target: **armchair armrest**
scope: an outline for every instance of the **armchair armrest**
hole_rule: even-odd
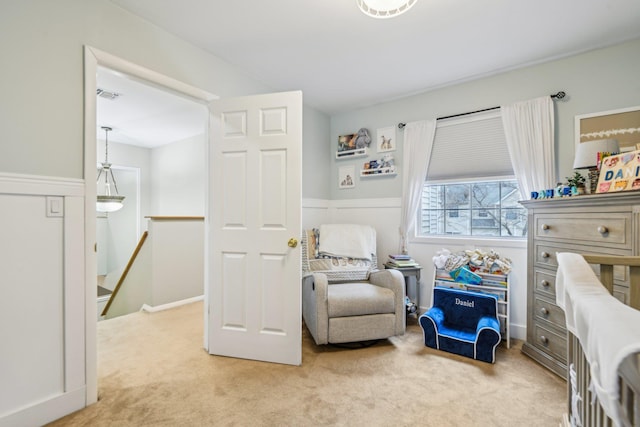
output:
[[[406,328],[405,299],[405,283],[404,276],[399,271],[390,269],[372,271],[369,276],[369,283],[389,289],[394,292],[395,300],[395,311],[396,319],[401,320],[396,323],[396,334],[400,335],[404,333]]]
[[[314,339],[317,344],[324,344],[328,343],[328,281],[326,275],[321,273],[306,274],[302,279],[302,299],[303,317],[306,324]]]
[[[495,350],[501,339],[500,327],[499,322],[495,317],[484,316],[480,318],[476,331],[476,340],[474,348],[474,359],[481,360],[490,363],[495,363]]]
[[[478,334],[484,329],[491,329],[495,331],[500,335],[500,326],[499,322],[496,318],[488,316],[484,316],[479,319],[476,330],[476,334]]]
[[[436,326],[436,327],[440,327],[443,323],[445,318],[444,313],[442,309],[438,307],[431,307],[424,315],[430,317],[434,322]]]

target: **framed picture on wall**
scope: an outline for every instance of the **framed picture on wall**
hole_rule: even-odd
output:
[[[634,107],[575,116],[575,143],[577,148],[578,144],[594,140],[607,139],[617,139],[621,152],[636,150],[640,141],[640,106]]]
[[[377,129],[376,136],[376,142],[377,152],[383,152],[394,151],[396,148],[396,144],[395,127],[393,126]]]
[[[352,188],[355,187],[355,180],[354,176],[355,174],[355,165],[350,165],[348,166],[343,166],[339,168],[338,185],[340,189]]]

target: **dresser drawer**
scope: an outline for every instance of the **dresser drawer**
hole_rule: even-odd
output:
[[[537,293],[542,294],[554,300],[556,296],[555,274],[545,270],[535,269],[534,272],[534,291]]]
[[[542,213],[535,216],[534,221],[534,231],[536,239],[553,240],[568,243],[593,245],[624,249],[631,248],[630,232],[631,228],[631,214],[623,212],[591,213]]]
[[[553,332],[536,322],[534,325],[533,345],[537,347],[558,360],[566,364],[567,344],[566,333],[561,335]]]
[[[551,246],[537,242],[534,245],[534,249],[535,253],[533,254],[534,258],[535,264],[549,268],[554,270],[558,267],[557,261],[556,252],[574,252],[564,248],[555,246]]]
[[[547,269],[556,270],[558,265],[557,260],[557,252],[567,252],[583,254],[605,255],[618,255],[622,256],[631,255],[631,251],[626,250],[604,249],[599,252],[597,248],[578,245],[563,245],[555,244],[543,241],[536,241],[533,246],[534,253],[533,256],[534,264],[538,267],[549,268]],[[618,266],[614,266],[614,279],[621,284],[628,284],[628,267]],[[600,275],[599,266],[592,266],[596,275]]]
[[[541,320],[549,322],[555,326],[564,329],[566,328],[565,315],[563,310],[558,306],[544,299],[537,297],[535,297],[533,308],[533,313],[537,320]]]

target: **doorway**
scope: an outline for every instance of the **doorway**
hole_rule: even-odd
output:
[[[85,103],[84,119],[85,127],[84,131],[85,151],[84,165],[85,189],[85,279],[86,286],[85,293],[86,314],[85,318],[86,376],[86,405],[97,402],[97,342],[96,338],[97,318],[96,290],[97,266],[96,243],[97,223],[95,205],[97,190],[95,179],[97,152],[97,143],[96,130],[98,125],[97,118],[97,99],[96,95],[98,87],[97,74],[99,67],[103,67],[128,77],[183,97],[197,103],[203,105],[218,97],[207,92],[121,59],[112,55],[85,45],[85,79],[84,83]]]
[[[151,231],[151,218],[188,216],[204,217],[206,170],[206,138],[207,108],[201,104],[143,80],[99,66],[97,76],[97,114],[98,162],[108,162],[115,182],[110,190],[125,198],[121,208],[113,212],[97,214],[98,291],[108,292],[109,296],[99,297],[99,320],[116,317],[138,311],[143,304],[150,306],[176,302],[172,299],[194,298],[203,295],[202,285],[199,291],[196,283],[185,284],[183,290],[171,289],[171,282],[150,278],[159,274],[155,265],[149,265],[148,257],[132,258],[138,250],[149,251],[150,241],[138,248],[143,232]],[[98,195],[105,193],[104,184],[100,179],[97,190]],[[107,145],[105,129],[109,129]],[[159,239],[154,239],[154,245],[160,244]]]

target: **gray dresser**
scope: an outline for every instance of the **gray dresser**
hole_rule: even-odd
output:
[[[555,303],[555,280],[557,264],[556,252],[567,252],[629,256],[639,254],[640,244],[640,191],[576,196],[572,197],[522,201],[522,205],[528,209],[527,337],[521,351],[565,379],[567,344],[564,313]],[[626,303],[628,299],[628,269],[614,270],[614,296]]]

